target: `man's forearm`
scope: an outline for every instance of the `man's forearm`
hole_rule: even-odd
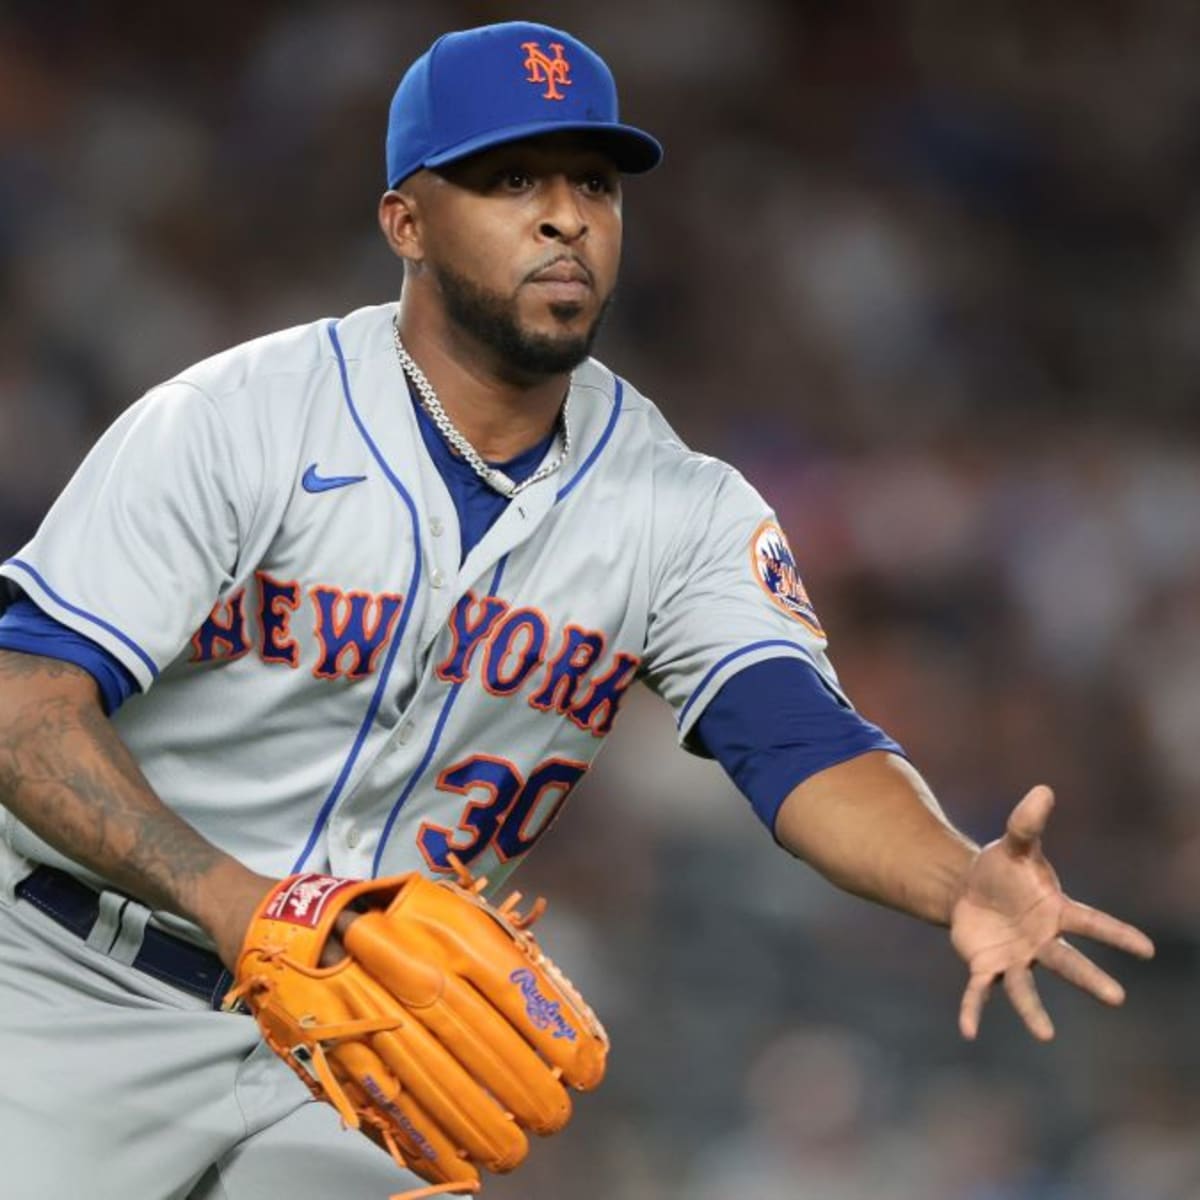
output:
[[[793,790],[779,811],[774,831],[781,844],[844,890],[936,923],[948,924],[952,905],[959,894],[965,873],[978,849],[948,822],[932,793],[914,768],[897,756],[877,750],[815,774]]]
[[[36,656],[0,651],[0,802],[50,845],[150,906],[186,917],[212,933],[224,958],[236,952],[237,924],[257,887],[255,876],[213,845],[160,801],[99,706],[91,677],[71,665]]]

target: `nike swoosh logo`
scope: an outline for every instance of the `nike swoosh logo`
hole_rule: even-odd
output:
[[[362,475],[350,476],[320,476],[317,472],[317,466],[315,462],[308,466],[302,478],[302,487],[309,493],[319,493],[349,486],[366,480],[366,476]]]

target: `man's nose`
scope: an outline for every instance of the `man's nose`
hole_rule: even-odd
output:
[[[544,238],[568,243],[577,241],[587,233],[588,227],[580,203],[578,194],[571,181],[560,176],[545,181],[545,205],[539,232]]]

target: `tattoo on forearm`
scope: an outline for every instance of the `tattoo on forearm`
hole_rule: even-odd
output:
[[[95,707],[61,694],[46,693],[19,704],[0,724],[0,802],[45,840],[151,906],[186,912],[192,890],[224,856],[158,799],[107,718]],[[49,660],[11,654],[0,656],[0,678],[40,675],[43,680],[59,678]],[[34,672],[17,661],[23,657],[42,665]]]

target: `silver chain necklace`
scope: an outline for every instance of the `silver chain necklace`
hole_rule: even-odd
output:
[[[504,472],[488,464],[452,422],[442,406],[431,383],[404,346],[400,338],[398,313],[392,323],[394,344],[402,371],[414,384],[423,407],[442,436],[486,484],[506,497],[511,498],[558,471],[565,464],[570,452],[570,433],[568,421],[569,391],[561,409],[559,428],[562,449],[556,459],[543,465],[533,475],[517,484]]]

